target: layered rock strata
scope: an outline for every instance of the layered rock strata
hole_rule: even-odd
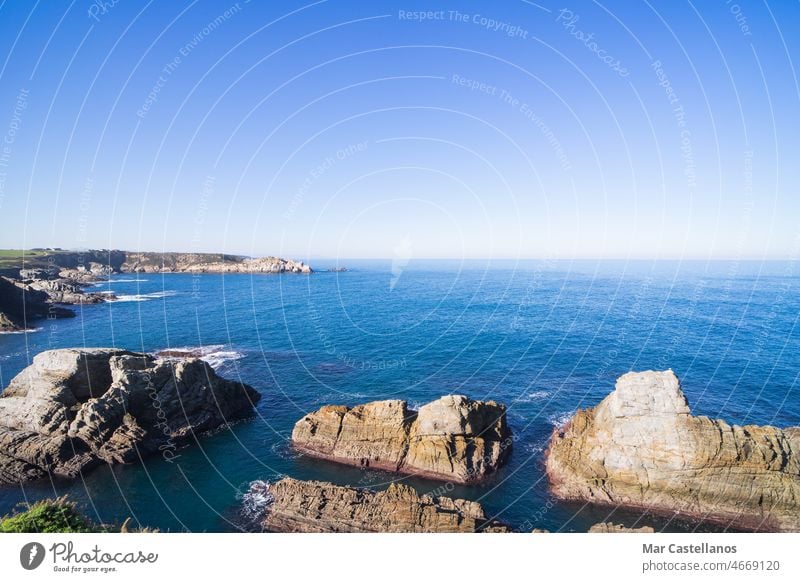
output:
[[[800,428],[779,429],[769,426],[737,426],[703,416],[693,416],[675,374],[670,371],[629,373],[618,379],[615,390],[594,408],[577,412],[566,426],[555,430],[547,452],[546,467],[553,493],[560,498],[646,509],[656,513],[675,515],[753,530],[800,531]]]
[[[398,533],[449,533],[508,532],[509,528],[495,520],[488,519],[480,504],[467,500],[418,494],[409,486],[393,483],[385,491],[374,491],[334,485],[330,483],[285,478],[275,483],[267,484],[261,482],[253,483],[251,491],[260,497],[265,503],[262,525],[265,530],[275,532],[310,532],[321,533],[336,532],[359,533],[391,532]]]
[[[210,366],[200,360],[165,361],[123,349],[93,349],[61,349],[42,352],[35,357],[32,364],[17,375],[0,396],[0,483],[16,483],[53,475],[70,478],[101,463],[128,463],[155,452],[173,456],[176,448],[202,433],[219,427],[249,412],[261,396],[251,387],[219,377]]]
[[[496,471],[505,461],[510,453],[512,436],[507,424],[505,407],[495,402],[474,401],[464,396],[449,395],[411,411],[404,400],[391,400],[372,402],[351,408],[344,406],[326,406],[303,417],[294,427],[291,440],[297,449],[309,455],[348,464],[410,474],[461,483],[477,481]]]

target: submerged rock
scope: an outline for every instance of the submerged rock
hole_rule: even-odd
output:
[[[379,492],[314,481],[300,481],[288,477],[272,484],[256,483],[254,493],[263,503],[261,524],[265,530],[275,532],[347,532],[351,533],[378,532],[411,533],[425,532],[447,533],[508,532],[509,528],[495,520],[488,519],[481,505],[472,501],[419,494],[409,486],[393,483],[385,490]]]
[[[198,434],[224,425],[250,411],[261,396],[249,386],[221,378],[206,363],[199,360],[162,361],[147,355],[124,350],[98,348],[50,350],[37,355],[32,364],[15,377],[0,396],[0,483],[13,483],[31,480],[51,474],[70,478],[100,463],[126,463],[160,450],[166,456],[174,456],[174,449]]]
[[[566,426],[554,431],[547,454],[546,466],[553,493],[560,498],[646,509],[656,513],[681,516],[754,530],[800,531],[800,428],[782,429],[766,426],[737,426],[703,416],[692,416],[676,375],[670,370],[663,372],[628,373],[618,379],[615,390],[593,409],[578,411]]]
[[[632,528],[610,522],[603,522],[591,526],[587,533],[654,533],[655,531],[653,527],[649,526],[643,526],[636,528]]]
[[[416,412],[409,410],[406,402],[399,400],[376,401],[351,408],[344,406],[327,406],[307,415],[297,422],[292,433],[292,441],[297,449],[309,455],[347,464],[399,472],[462,483],[480,480],[498,469],[505,461],[510,453],[512,437],[506,421],[506,411],[504,405],[493,402],[474,401],[464,396],[449,395],[423,406]]]

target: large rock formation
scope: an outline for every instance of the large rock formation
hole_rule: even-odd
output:
[[[504,524],[488,519],[480,504],[471,501],[417,494],[410,486],[394,483],[385,490],[377,492],[313,481],[307,482],[286,478],[271,484],[257,482],[252,485],[250,494],[258,497],[263,503],[262,528],[274,532],[310,532],[323,533],[332,532],[383,532],[406,533],[428,532],[447,533],[504,532],[510,531]]]
[[[58,278],[56,279],[37,279],[24,282],[28,289],[45,292],[48,297],[48,301],[52,303],[76,305],[85,304],[94,304],[116,299],[114,295],[110,294],[90,293],[85,293],[82,288],[86,283],[79,283],[73,280],[64,278]]]
[[[423,406],[416,412],[409,410],[406,401],[390,400],[373,402],[351,408],[343,406],[327,406],[307,415],[297,422],[292,433],[292,440],[296,448],[309,455],[358,466],[376,468],[462,483],[480,480],[496,470],[506,459],[510,451],[512,439],[506,420],[505,406],[492,401],[484,402],[470,400],[464,396],[449,395]]]
[[[37,355],[32,364],[15,377],[0,396],[0,483],[13,483],[39,478],[49,474],[71,478],[101,462],[126,463],[160,450],[167,457],[193,436],[218,427],[250,411],[261,396],[249,386],[220,378],[209,365],[199,360],[165,361],[122,349],[52,349]]]
[[[656,513],[682,516],[755,530],[800,531],[800,428],[782,429],[766,426],[732,426],[723,421],[692,415],[677,378],[671,371],[628,373],[618,379],[615,390],[593,409],[578,411],[566,426],[555,430],[547,454],[546,466],[553,493],[562,498],[646,509]]]
[[[47,293],[32,288],[14,279],[0,276],[0,332],[17,331],[32,327],[35,320],[46,318],[55,319],[75,316],[74,312],[52,304]]]

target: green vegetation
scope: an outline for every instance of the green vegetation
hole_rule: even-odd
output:
[[[65,497],[54,499],[46,499],[30,504],[21,504],[21,510],[5,517],[0,517],[0,533],[104,533],[109,532],[132,533],[158,533],[158,529],[145,527],[139,528],[131,527],[131,518],[126,519],[121,526],[101,525],[94,523],[78,511],[76,504]]]
[[[48,265],[48,257],[67,251],[38,250],[0,249],[0,268],[19,268],[23,266],[23,259],[25,267],[44,267]]]
[[[77,511],[75,504],[63,498],[52,500],[42,500],[27,506],[25,510],[0,519],[0,533],[93,533],[105,531],[103,528],[94,524]]]

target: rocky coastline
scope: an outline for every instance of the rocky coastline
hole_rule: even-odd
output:
[[[290,478],[284,478],[274,483],[257,482],[251,485],[250,496],[257,495],[263,505],[261,525],[265,531],[284,533],[471,533],[508,532],[509,528],[497,520],[489,519],[481,505],[472,501],[418,494],[412,487],[399,483],[391,483],[386,490],[375,491],[331,484],[326,482],[302,481]]]
[[[48,253],[33,255],[27,259],[21,251],[20,258],[0,270],[0,333],[21,332],[33,329],[35,320],[74,317],[74,312],[62,306],[94,304],[114,301],[118,298],[112,293],[95,293],[87,291],[85,287],[107,280],[112,274],[127,273],[225,273],[278,274],[282,273],[309,274],[313,272],[310,266],[303,262],[274,257],[256,258],[235,255],[196,253],[162,253],[95,250],[81,251],[54,250]]]
[[[597,407],[576,412],[568,422],[554,430],[545,454],[545,468],[553,498],[644,511],[652,514],[752,531],[800,531],[800,428],[731,425],[722,420],[693,415],[676,375],[671,370],[626,373],[617,380],[615,388]],[[203,434],[251,413],[261,395],[249,385],[224,379],[190,350],[166,350],[155,355],[111,348],[68,348],[42,352],[0,393],[0,485],[18,484],[46,478],[74,478],[103,464],[135,463],[142,456],[160,454],[169,462],[180,456],[177,450]],[[291,435],[294,448],[310,458],[471,486],[497,473],[509,458],[513,439],[503,404],[450,394],[413,410],[404,400],[375,401],[355,406],[324,406],[298,420]],[[510,527],[488,517],[480,503],[422,492],[397,481],[381,491],[287,477],[272,483],[254,482],[247,496],[260,499],[263,511],[258,520],[264,530],[282,532],[508,532]],[[591,527],[589,533],[653,533],[651,526],[629,527],[604,521]],[[2,279],[7,289],[17,286]],[[45,291],[29,290],[28,297]]]
[[[209,365],[197,358],[174,361],[160,360],[146,354],[111,348],[49,350],[36,355],[32,363],[14,378],[0,395],[0,484],[21,483],[47,477],[73,478],[103,463],[112,464],[129,463],[147,455],[160,453],[168,460],[174,459],[178,448],[200,435],[250,413],[261,395],[249,386],[219,377]]]
[[[420,407],[418,411],[410,410],[406,401],[398,400],[377,401],[353,407],[326,406],[305,416],[295,424],[292,434],[292,443],[296,449],[310,456],[365,468],[379,469],[457,483],[477,482],[498,470],[508,457],[513,439],[507,424],[505,406],[492,401],[487,402],[475,401],[461,395],[449,395]]]
[[[768,426],[738,426],[703,416],[693,416],[676,375],[670,371],[629,373],[618,379],[615,390],[594,408],[577,412],[565,426],[555,430],[546,454],[546,469],[553,493],[557,498],[641,509],[654,513],[758,531],[800,531],[800,428],[780,429]]]

